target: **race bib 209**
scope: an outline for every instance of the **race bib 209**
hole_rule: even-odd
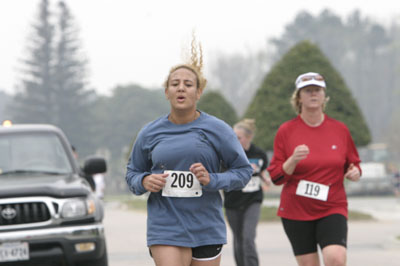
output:
[[[197,178],[192,172],[188,171],[174,171],[168,170],[163,172],[169,174],[166,180],[166,184],[162,191],[162,196],[167,197],[202,197],[202,188],[200,183]]]

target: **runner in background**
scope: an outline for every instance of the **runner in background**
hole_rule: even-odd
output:
[[[263,197],[262,182],[270,185],[270,180],[266,173],[266,169],[268,160],[265,152],[252,143],[255,134],[256,128],[254,119],[245,119],[235,124],[233,128],[253,168],[253,174],[251,179],[244,189],[234,191],[224,192],[224,204],[228,221],[233,234],[234,241],[233,245],[235,261],[237,266],[259,266],[259,261],[255,241],[257,224],[258,224]]]
[[[176,66],[172,68],[165,82],[165,94],[170,103],[170,113],[159,118],[143,127],[135,142],[127,167],[126,181],[131,191],[137,195],[150,192],[147,204],[147,243],[156,266],[220,266],[222,245],[226,243],[226,227],[222,210],[222,200],[219,190],[242,189],[248,182],[252,173],[252,169],[240,144],[231,127],[223,121],[196,109],[197,103],[201,96],[206,84],[202,71],[203,64],[201,46],[199,48],[193,38],[192,45],[192,56],[189,63]],[[219,173],[221,161],[227,166],[227,172]]]
[[[354,181],[358,181],[361,173],[359,156],[349,131],[345,124],[331,118],[324,114],[324,109],[327,101],[325,80],[320,74],[311,72],[298,76],[295,83],[295,90],[292,96],[292,104],[298,115],[297,117],[280,125],[274,141],[274,153],[268,170],[274,184],[285,184],[282,190],[278,214],[282,219],[283,226],[292,246],[298,265],[319,265],[318,244],[321,248],[324,265],[346,265],[347,227],[347,200],[343,182],[345,178]]]
[[[104,173],[93,174],[93,179],[95,183],[95,193],[97,196],[98,197],[103,200],[104,199],[105,189],[105,178]]]

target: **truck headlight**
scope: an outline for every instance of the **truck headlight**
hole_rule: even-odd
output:
[[[95,205],[92,199],[84,200],[86,199],[72,199],[74,200],[69,200],[64,203],[62,208],[61,215],[64,218],[73,218],[85,216],[89,214],[93,214],[95,210]]]

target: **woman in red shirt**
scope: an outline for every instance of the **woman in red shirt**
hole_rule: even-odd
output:
[[[347,200],[343,183],[344,178],[354,181],[358,181],[361,175],[359,156],[349,131],[345,124],[329,117],[323,112],[327,101],[325,80],[320,74],[310,72],[300,75],[295,82],[296,87],[291,100],[292,104],[298,115],[297,117],[282,124],[278,130],[274,142],[274,154],[268,170],[275,185],[285,184],[282,191],[278,214],[282,219],[284,229],[291,243],[298,265],[319,265],[318,244],[321,248],[324,265],[346,265],[347,227]]]

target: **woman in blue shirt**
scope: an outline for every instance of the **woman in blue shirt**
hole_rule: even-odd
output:
[[[219,190],[241,189],[248,183],[253,171],[237,138],[230,126],[221,120],[196,109],[196,105],[206,85],[206,81],[202,73],[202,54],[198,55],[194,40],[192,46],[192,57],[190,63],[178,65],[171,69],[165,83],[165,94],[170,103],[170,113],[159,118],[143,127],[136,140],[127,167],[126,180],[131,191],[136,195],[151,192],[148,199],[147,242],[156,265],[169,266],[220,266],[222,244],[226,244],[226,228],[222,208],[222,201]],[[228,170],[219,174],[221,162]]]

